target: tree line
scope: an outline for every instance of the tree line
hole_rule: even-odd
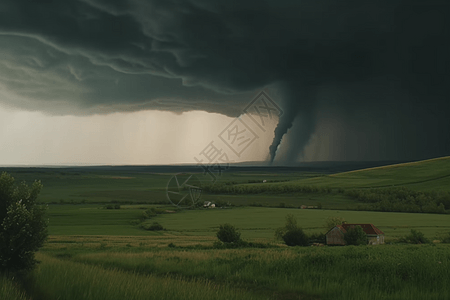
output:
[[[414,191],[401,186],[396,188],[374,189],[368,189],[348,190],[344,192],[344,194],[358,201],[371,204],[367,209],[376,211],[397,212],[430,213],[447,213],[450,208],[450,193],[442,191],[440,192],[430,192]]]
[[[217,184],[216,184],[214,185],[208,185],[202,186],[203,190],[209,193],[214,194],[248,194],[271,193],[296,193],[294,192],[303,193],[330,193],[334,190],[328,187],[306,186],[302,186],[289,184],[269,185],[262,184],[244,185]]]
[[[349,189],[314,186],[305,186],[290,184],[267,185],[263,184],[247,185],[215,184],[217,185],[207,185],[203,187],[203,191],[213,194],[254,194],[267,193],[282,194],[286,193],[323,194],[342,194],[359,202],[371,204],[360,209],[366,210],[392,212],[432,213],[439,213],[441,214],[450,212],[450,192],[442,191],[434,191],[428,192],[420,191],[416,191],[403,187],[381,188],[357,189]]]

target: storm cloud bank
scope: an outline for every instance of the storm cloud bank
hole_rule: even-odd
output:
[[[178,112],[200,109],[236,117],[249,101],[256,90],[269,86],[279,95],[284,113],[275,132],[274,142],[269,150],[272,161],[279,149],[279,160],[297,160],[309,142],[315,142],[315,152],[326,153],[316,159],[371,159],[422,158],[450,154],[449,128],[450,64],[448,1],[386,0],[367,2],[321,0],[296,1],[282,0],[255,1],[167,0],[75,0],[55,1],[3,0],[0,4],[0,103],[29,110],[40,110],[52,114],[67,114],[78,115],[154,109]],[[323,151],[324,147],[334,151]]]

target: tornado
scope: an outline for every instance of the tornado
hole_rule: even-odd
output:
[[[315,117],[314,112],[315,102],[314,89],[309,86],[301,85],[297,82],[284,82],[279,85],[280,93],[282,101],[282,108],[284,112],[279,121],[274,131],[274,138],[269,148],[269,155],[270,163],[273,163],[277,155],[277,152],[282,145],[282,141],[288,132],[292,127],[296,119],[300,117],[302,134],[295,137],[292,143],[296,146],[290,145],[289,148],[301,152],[308,142],[315,129]],[[293,156],[292,153],[288,156]]]

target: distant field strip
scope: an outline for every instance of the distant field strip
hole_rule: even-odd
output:
[[[449,174],[442,176],[439,177],[426,179],[417,181],[400,183],[395,184],[383,185],[376,185],[374,184],[366,186],[358,186],[358,188],[379,188],[394,187],[405,186],[410,185],[423,183],[440,180],[446,178],[450,177],[450,172]],[[348,177],[340,176],[338,177],[334,177],[335,178],[341,180],[350,180],[354,181],[356,179],[353,177]],[[334,175],[329,175],[331,176],[325,176],[325,178],[333,178],[333,176]],[[370,180],[366,180],[369,182],[366,184],[370,184]]]
[[[385,166],[376,167],[363,169],[361,170],[356,170],[330,175],[330,177],[337,176],[354,173],[361,172],[376,170],[380,170],[393,168],[402,167],[412,166],[426,164],[432,162],[438,162],[450,160],[450,156],[445,156],[447,157],[442,157],[425,160],[418,161],[414,162],[403,163]]]

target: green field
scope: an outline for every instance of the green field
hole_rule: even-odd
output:
[[[45,295],[45,299],[123,299],[124,295],[129,299],[298,299],[448,299],[450,291],[447,283],[450,279],[450,245],[401,245],[330,247],[292,247],[260,249],[209,249],[153,247],[135,245],[95,247],[89,245],[75,244],[70,247],[53,248],[45,247],[38,256],[42,262],[32,275],[35,279],[28,288],[34,294]]]
[[[0,172],[7,172],[20,181],[24,181],[30,183],[36,180],[40,180],[44,186],[39,198],[42,203],[64,204],[77,203],[81,204],[92,203],[160,203],[169,203],[166,194],[166,189],[169,181],[173,175],[193,169],[170,167],[127,168],[115,167],[106,168],[96,167],[74,167],[70,168],[0,168]],[[224,172],[222,176],[217,176],[217,184],[233,181],[238,184],[248,183],[250,181],[260,181],[264,179],[270,181],[286,181],[322,176],[316,172],[286,172],[284,168],[261,172],[255,171],[241,171],[237,168]],[[223,195],[221,196],[204,194],[203,200],[219,200],[229,201],[237,205],[247,205],[252,203],[251,201],[263,202],[278,205],[279,201],[276,196],[268,196],[264,198],[251,199],[247,197]],[[197,178],[206,184],[210,183],[211,178],[201,173],[202,168],[194,168]],[[295,203],[299,196],[289,195],[284,201],[288,203]],[[305,199],[306,203],[317,203],[317,199]]]
[[[432,239],[437,233],[450,232],[450,215],[420,214],[368,212],[325,210],[292,209],[272,208],[239,208],[237,209],[213,209],[199,211],[160,215],[156,218],[167,230],[192,235],[214,235],[218,228],[219,224],[230,223],[241,229],[243,237],[249,239],[273,239],[275,228],[283,226],[286,214],[293,214],[302,228],[308,232],[315,232],[326,231],[323,227],[327,217],[332,216],[342,217],[350,223],[373,223],[385,233],[388,239],[397,238],[406,234],[413,228],[423,232]]]
[[[425,191],[450,191],[450,156],[439,158],[416,162],[400,164],[361,170],[352,171],[315,178],[298,180],[291,182],[292,184],[322,186],[338,188],[369,188],[401,186],[416,190]]]
[[[284,169],[266,169],[262,171],[233,169],[218,179],[217,185],[257,187],[279,185],[331,187],[331,192],[309,192],[295,191],[282,193],[264,192],[254,194],[218,193],[203,193],[202,200],[226,203],[225,208],[180,210],[170,205],[166,197],[166,186],[176,168],[156,171],[143,168],[13,168],[7,169],[17,180],[29,182],[39,178],[44,185],[39,201],[48,206],[49,238],[37,257],[41,262],[31,274],[19,281],[8,275],[0,276],[0,299],[217,299],[449,299],[450,291],[446,283],[450,280],[450,245],[437,242],[450,231],[450,214],[440,214],[364,211],[368,204],[359,202],[338,189],[348,190],[365,188],[402,187],[425,192],[448,191],[450,157],[439,159],[335,174],[325,171],[301,171],[289,172]],[[348,223],[372,223],[385,233],[387,244],[378,246],[316,247],[287,247],[274,237],[275,229],[284,225],[286,214],[292,214],[307,234],[325,232],[324,223],[329,216],[343,217]],[[218,226],[228,222],[237,227],[245,241],[263,243],[267,248],[216,249],[213,245]],[[413,229],[418,230],[434,243],[423,245],[400,244],[399,239],[409,233]],[[149,231],[142,228],[154,222],[160,223],[166,230],[160,231]],[[157,209],[158,214],[146,219],[142,218],[144,212],[151,208]],[[301,205],[319,205],[323,209],[297,209]],[[117,205],[117,209],[106,209],[111,204]],[[263,184],[263,180],[279,182]]]
[[[332,216],[344,217],[349,223],[373,223],[385,233],[387,240],[397,238],[406,234],[412,229],[418,229],[431,239],[444,232],[450,232],[450,215],[418,214],[379,212],[299,209],[265,208],[248,207],[227,209],[201,209],[193,211],[182,211],[175,213],[161,214],[143,223],[150,223],[158,220],[167,230],[163,233],[142,230],[137,226],[129,223],[138,218],[144,210],[139,205],[122,208],[118,210],[110,210],[94,205],[50,205],[48,211],[50,221],[49,234],[54,235],[80,235],[151,236],[164,234],[213,237],[219,225],[225,223],[231,223],[242,230],[243,237],[247,239],[262,239],[270,241],[274,240],[274,232],[276,228],[282,226],[286,215],[291,213],[298,219],[298,224],[308,232],[320,232],[325,230],[323,226],[327,217]]]
[[[98,205],[71,205],[49,204],[47,212],[49,219],[49,235],[106,235],[110,234],[115,235],[139,235],[152,234],[141,230],[134,226],[130,225],[130,221],[134,220],[141,215],[143,210],[138,207],[117,210],[115,209],[110,210]]]

